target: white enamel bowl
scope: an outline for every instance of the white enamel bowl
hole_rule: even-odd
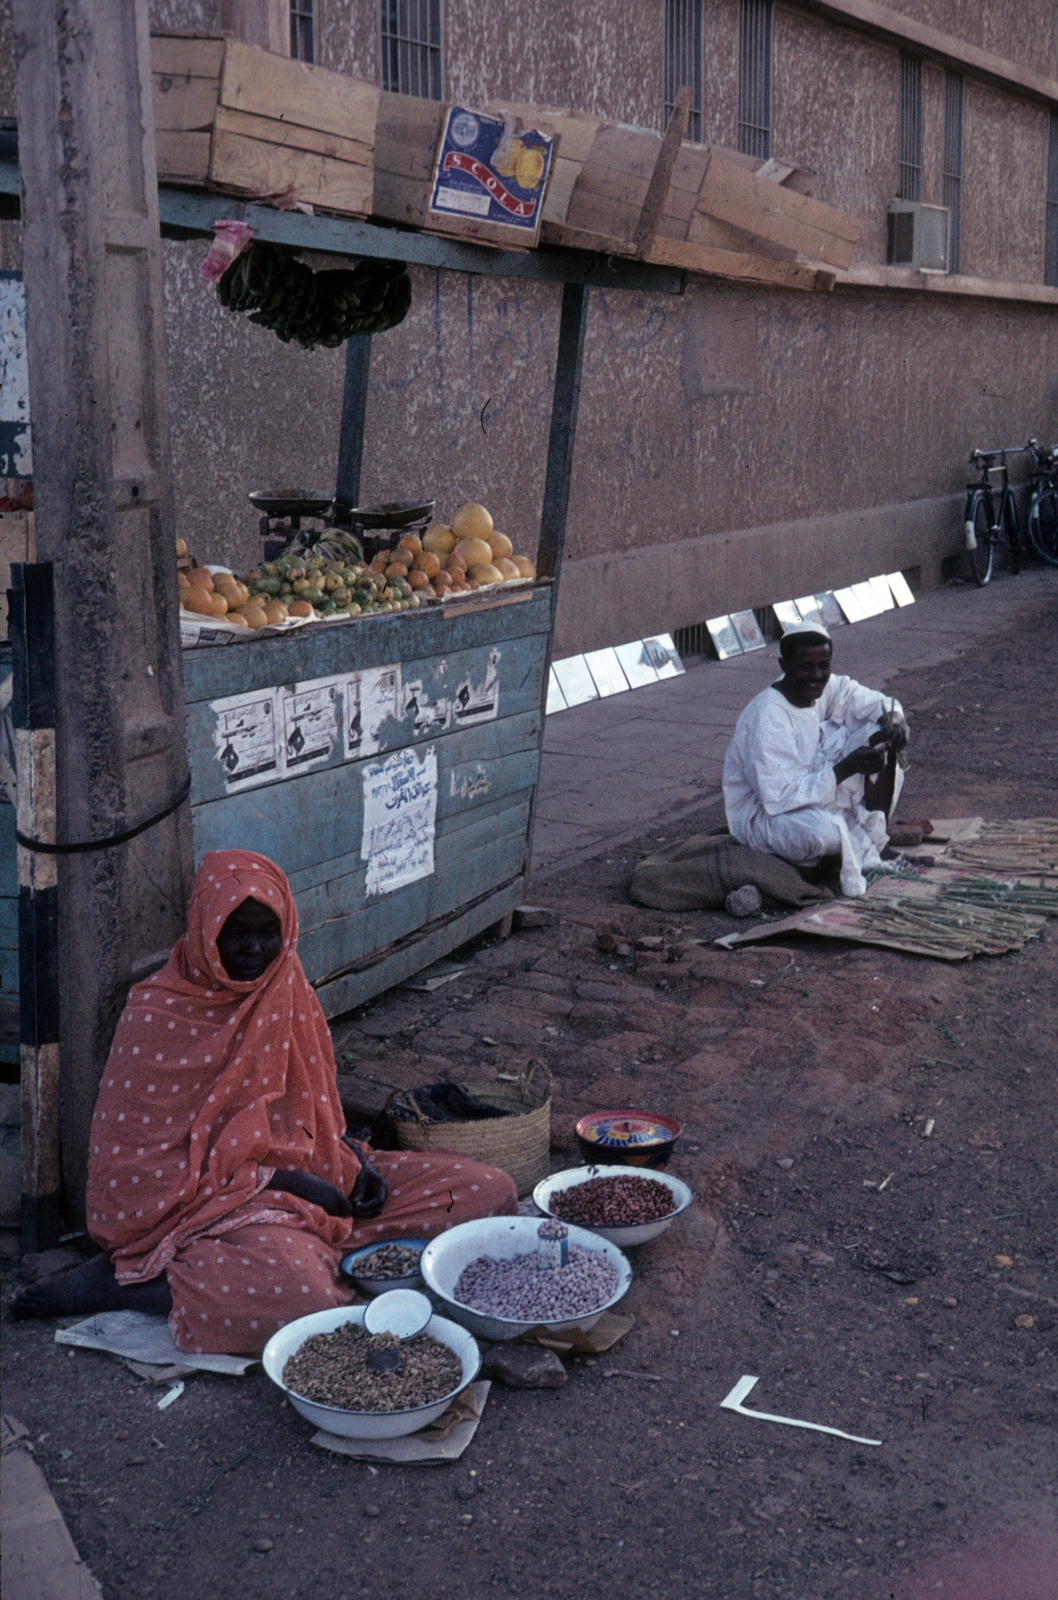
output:
[[[632,1269],[620,1250],[594,1233],[571,1225],[568,1242],[604,1254],[618,1273],[618,1283],[612,1296],[594,1311],[576,1319],[539,1322],[508,1319],[478,1312],[456,1301],[454,1291],[463,1269],[483,1254],[501,1260],[536,1250],[540,1217],[506,1216],[476,1220],[455,1226],[430,1242],[422,1254],[420,1268],[426,1289],[442,1302],[447,1313],[477,1336],[494,1342],[515,1339],[532,1327],[543,1326],[554,1332],[591,1329],[605,1311],[615,1307],[631,1285]]]
[[[265,1372],[302,1416],[316,1427],[341,1436],[362,1439],[395,1438],[415,1432],[437,1420],[456,1396],[476,1378],[481,1364],[481,1355],[475,1339],[462,1327],[442,1317],[434,1315],[424,1332],[453,1351],[463,1363],[460,1382],[445,1396],[428,1404],[393,1412],[358,1412],[309,1401],[286,1387],[282,1375],[287,1362],[310,1335],[332,1332],[347,1321],[363,1325],[366,1307],[361,1305],[336,1308],[300,1318],[277,1331],[267,1343],[262,1358]]]
[[[533,1190],[533,1199],[539,1210],[551,1216],[557,1216],[550,1204],[552,1193],[574,1187],[595,1178],[627,1177],[641,1177],[661,1184],[672,1193],[674,1209],[670,1215],[652,1222],[620,1227],[587,1227],[590,1233],[622,1248],[637,1246],[660,1235],[692,1202],[693,1194],[690,1188],[680,1180],[660,1171],[639,1169],[625,1165],[590,1165],[563,1171],[541,1181]]]

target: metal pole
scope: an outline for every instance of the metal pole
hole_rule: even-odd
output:
[[[361,476],[371,354],[371,335],[350,337],[346,347],[346,363],[339,445],[336,490],[336,497],[344,510],[360,504]]]
[[[174,512],[170,469],[161,271],[147,0],[13,0],[31,411],[33,419],[37,553],[54,573],[56,837],[61,854],[52,856],[58,898],[59,1063],[63,1177],[71,1221],[82,1218],[89,1126],[112,1031],[129,984],[160,964],[183,927],[193,854],[186,794],[188,763],[181,678]]]

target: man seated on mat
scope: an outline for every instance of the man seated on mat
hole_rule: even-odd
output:
[[[866,892],[865,871],[881,869],[888,842],[887,820],[901,789],[903,775],[895,756],[907,744],[908,730],[900,703],[831,671],[832,640],[822,625],[804,624],[785,631],[779,647],[784,676],[757,695],[741,713],[724,762],[723,787],[729,829],[738,842],[804,867],[816,866],[824,856],[840,856],[840,881],[843,894],[856,897]]]
[[[355,1296],[338,1274],[342,1254],[360,1245],[402,1237],[428,1238],[469,1219],[517,1212],[516,1188],[508,1175],[452,1153],[378,1152],[348,1140],[338,1092],[332,1041],[323,1011],[297,957],[297,916],[292,893],[282,870],[257,852],[231,850],[207,854],[194,882],[187,929],[162,970],[129,992],[103,1074],[91,1131],[86,1202],[88,1232],[103,1252],[69,1272],[40,1281],[21,1293],[11,1309],[16,1319],[132,1309],[167,1317],[175,1344],[183,1351],[258,1355],[277,1328],[303,1315],[349,1303]]]

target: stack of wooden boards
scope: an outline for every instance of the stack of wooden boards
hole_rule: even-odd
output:
[[[158,34],[151,39],[160,180],[205,186],[248,197],[292,196],[336,214],[366,217],[483,240],[489,235],[471,221],[431,217],[428,206],[437,152],[449,107],[437,102],[385,93],[375,85],[260,50],[224,35]],[[806,289],[832,288],[835,270],[850,266],[863,228],[859,221],[813,198],[814,175],[790,163],[760,160],[721,148],[698,145],[572,110],[493,101],[488,110],[509,120],[514,134],[533,127],[558,141],[543,208],[540,242],[636,258],[695,272]]]

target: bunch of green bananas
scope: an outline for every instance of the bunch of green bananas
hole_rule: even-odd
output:
[[[236,258],[216,286],[221,305],[237,313],[249,313],[250,320],[274,331],[281,340],[298,344],[301,348],[336,347],[352,336],[380,333],[401,323],[411,305],[411,286],[405,263],[368,258],[354,258],[351,268],[314,273],[288,249],[256,240]]]

